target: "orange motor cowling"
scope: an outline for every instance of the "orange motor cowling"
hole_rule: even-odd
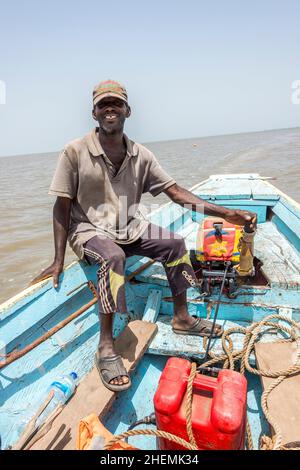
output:
[[[208,217],[203,220],[201,225],[200,225],[197,237],[196,254],[196,259],[201,262],[214,261],[230,261],[237,264],[240,260],[240,242],[243,230],[241,226],[232,224],[220,218]]]

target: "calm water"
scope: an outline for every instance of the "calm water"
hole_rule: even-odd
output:
[[[2,209],[2,222],[0,228],[0,302],[9,298],[27,286],[31,279],[52,262],[53,254],[52,227],[52,206],[55,199],[47,194],[57,160],[58,153],[52,153],[0,158],[0,201]],[[189,139],[146,144],[155,154],[167,172],[177,180],[178,184],[188,188],[212,174],[220,173],[257,172],[264,176],[276,177],[275,185],[295,199],[300,201],[300,187],[299,183],[300,171],[299,159],[300,155],[300,128],[232,135]],[[168,202],[168,198],[164,195],[154,198],[148,194],[142,201],[147,204]],[[68,248],[66,259],[66,264],[76,257]]]

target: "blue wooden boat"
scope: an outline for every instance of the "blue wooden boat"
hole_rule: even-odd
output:
[[[262,262],[261,273],[266,282],[245,285],[242,294],[230,300],[226,295],[222,296],[217,320],[226,329],[237,326],[246,327],[272,314],[280,314],[300,322],[300,205],[257,174],[239,174],[235,175],[214,175],[205,181],[194,186],[191,190],[201,198],[232,208],[252,210],[258,214],[258,228],[255,240],[255,256]],[[0,432],[3,448],[7,448],[15,443],[21,435],[26,423],[45,398],[49,384],[58,376],[75,370],[81,383],[93,367],[94,353],[98,343],[99,331],[97,305],[94,304],[83,314],[72,321],[55,334],[23,356],[0,369]],[[114,435],[125,431],[131,423],[153,412],[153,398],[159,378],[168,357],[175,355],[203,357],[204,351],[202,338],[172,334],[170,323],[173,308],[170,291],[163,267],[160,263],[155,263],[135,276],[134,280],[125,284],[129,315],[116,315],[113,335],[118,336],[130,321],[138,319],[155,319],[159,330],[132,375],[132,386],[128,391],[121,393],[103,419],[105,425]],[[92,294],[85,283],[90,279],[96,284],[96,268],[81,262],[73,262],[64,271],[57,291],[52,286],[52,280],[48,279],[26,289],[0,306],[1,355],[24,348],[90,300]],[[196,236],[201,216],[171,202],[148,214],[150,220],[180,234],[185,238],[189,250],[195,249]],[[254,448],[259,448],[260,436],[270,433],[261,408],[262,385],[259,377],[247,373],[248,387],[248,419],[251,426]],[[188,292],[188,306],[191,314],[206,318],[214,312],[218,294],[217,289],[209,299],[200,297],[198,288],[190,288]],[[144,436],[132,438],[132,443],[142,449],[156,449],[156,438]],[[150,260],[135,256],[127,259],[126,270],[128,276]],[[222,353],[221,340],[212,340],[212,352]],[[243,337],[237,333],[234,337],[234,348],[242,347]],[[278,338],[285,334],[276,332]]]

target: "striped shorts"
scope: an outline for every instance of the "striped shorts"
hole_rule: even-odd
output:
[[[149,224],[149,226],[139,239],[132,243],[119,245],[113,240],[101,236],[95,236],[85,243],[84,248],[85,259],[90,264],[98,264],[99,266],[97,273],[99,301],[99,313],[108,314],[116,312],[127,313],[125,294],[124,270],[126,257],[134,255],[146,256],[162,263],[165,269],[170,288],[173,296],[179,295],[188,288],[195,286],[197,281],[185,244],[184,239],[178,235],[154,224]]]

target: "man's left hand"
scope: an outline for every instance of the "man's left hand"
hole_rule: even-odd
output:
[[[224,217],[227,222],[238,225],[245,226],[246,223],[252,231],[256,230],[257,224],[257,214],[254,213],[249,211],[237,210],[230,210],[228,214]]]

